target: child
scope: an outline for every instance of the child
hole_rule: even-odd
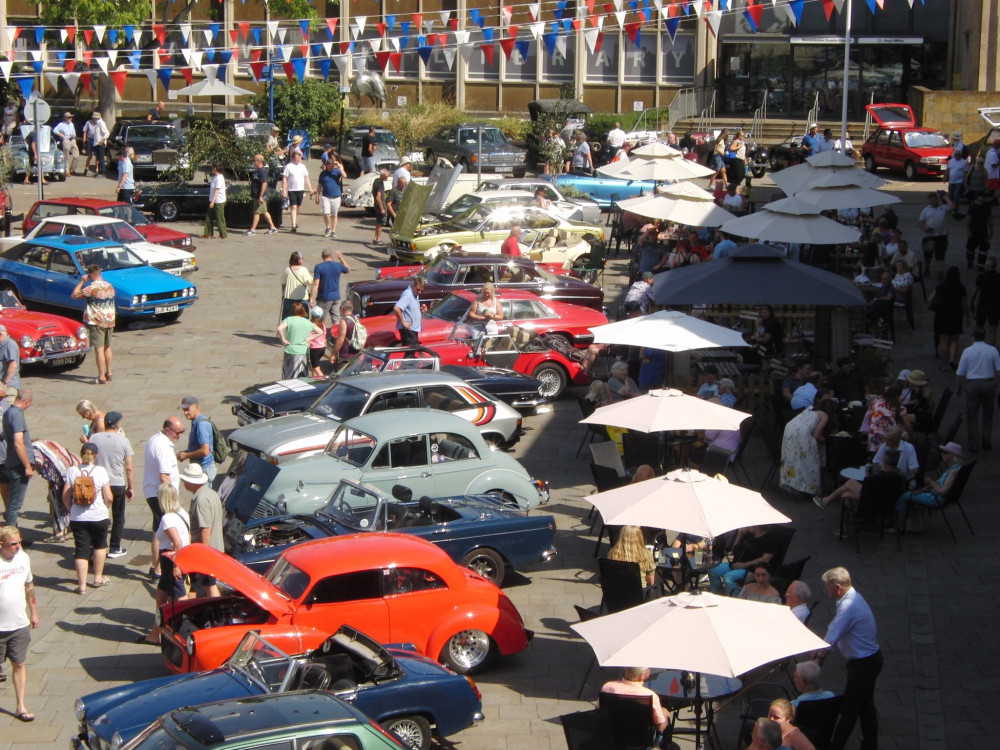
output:
[[[320,366],[322,360],[325,353],[326,345],[326,328],[324,322],[324,312],[321,307],[317,306],[310,309],[310,320],[323,331],[323,335],[315,338],[309,342],[309,348],[310,376],[314,378],[325,378],[326,376]]]

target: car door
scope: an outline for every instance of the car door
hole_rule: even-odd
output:
[[[384,584],[392,641],[412,641],[421,649],[425,648],[440,615],[453,607],[445,581],[436,573],[426,568],[414,567],[400,567],[385,569]],[[439,654],[425,654],[436,660]]]
[[[885,165],[893,169],[902,169],[906,160],[906,155],[900,130],[893,130],[889,132],[886,150],[886,156],[884,160]]]
[[[428,407],[448,412],[460,417],[481,428],[491,422],[496,413],[496,408],[493,402],[482,397],[474,391],[468,388],[460,392],[450,385],[442,384],[425,386],[421,389],[424,402]],[[432,464],[434,457],[434,445],[432,441]]]
[[[383,571],[379,568],[363,568],[359,570],[319,578],[313,582],[311,588],[292,615],[291,622],[302,630],[313,628],[329,633],[346,623],[354,626],[379,642],[387,642],[391,640],[389,612],[383,593]],[[358,566],[362,568],[363,562],[358,560]]]
[[[22,301],[44,301],[50,256],[52,252],[51,248],[34,245],[25,248],[20,258],[15,262],[11,263],[10,270]]]
[[[455,127],[447,127],[440,130],[434,139],[434,148],[437,155],[444,156],[454,163],[457,164],[460,159],[460,151],[458,147],[457,136],[457,131]]]
[[[363,481],[372,485],[390,495],[394,484],[403,484],[412,490],[414,497],[425,495],[436,496],[436,481],[431,470],[427,434],[418,433],[386,441],[381,444],[363,474]]]
[[[456,286],[473,287],[478,287],[488,282],[493,282],[495,277],[494,272],[495,266],[491,263],[477,263],[461,266],[456,279]]]
[[[475,444],[463,435],[456,433],[440,432],[431,434],[431,446],[432,464],[438,487],[440,496],[464,494],[470,483],[480,472],[483,459]]]
[[[69,253],[61,249],[53,249],[50,258],[49,272],[46,277],[43,293],[45,303],[80,310],[85,308],[85,299],[72,299],[72,292],[82,275],[80,270]]]

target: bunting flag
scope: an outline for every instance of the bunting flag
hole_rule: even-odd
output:
[[[470,65],[472,57],[475,53],[475,47],[470,43],[467,43],[458,45],[458,52],[461,56],[465,64]]]
[[[94,35],[94,31],[91,29],[84,29],[83,33],[86,45],[88,46],[92,43]]]
[[[521,58],[523,60],[527,59],[530,47],[530,42],[527,40],[517,40],[515,43],[515,47],[518,51]]]
[[[488,43],[492,45],[494,33],[493,35],[494,29],[492,28],[483,28],[482,33],[484,40]]]
[[[541,4],[539,2],[535,2],[528,5],[529,14],[533,21],[537,21],[538,19]]]
[[[503,38],[498,41],[504,53],[507,60],[509,61],[514,48],[515,39],[507,37],[509,38]]]
[[[143,71],[149,83],[151,90],[151,97],[155,99],[157,94],[156,87],[157,71],[155,69]]]
[[[641,24],[637,22],[632,22],[625,25],[624,29],[634,46],[639,47],[640,45],[640,32]]]
[[[40,45],[44,37],[45,31],[44,27],[39,26],[34,28],[35,44]]]
[[[59,83],[61,78],[60,74],[46,73],[44,76],[44,80],[48,82],[50,89],[55,93],[58,89]]]
[[[782,7],[789,20],[793,25],[798,26],[801,22],[802,15],[804,8],[805,0],[789,0],[788,4]]]
[[[211,44],[213,39],[217,37],[221,29],[221,24],[217,22],[209,23],[209,30],[211,35],[208,39],[208,44]]]
[[[110,72],[109,76],[113,82],[120,97],[124,97],[124,89],[126,80],[128,73],[124,70]]]
[[[600,30],[597,27],[584,30],[584,37],[589,53],[593,56],[598,55],[598,41],[601,34]]]
[[[187,85],[191,85],[193,81],[193,72],[192,68],[188,67],[183,67],[179,69]]]
[[[65,28],[66,36],[66,40],[71,44],[75,44],[76,34],[77,30],[75,26],[71,26]]]
[[[14,62],[5,60],[0,62],[0,72],[5,80],[9,80]]]
[[[493,67],[495,64],[495,48],[493,43],[480,45],[486,63],[489,67]]]
[[[152,27],[153,32],[158,41],[161,46],[166,43],[166,39],[167,33],[165,25],[159,24],[153,24]]]
[[[103,56],[97,56],[93,59],[104,74],[108,74],[108,69],[109,61],[107,57]]]
[[[75,92],[78,84],[80,80],[81,74],[69,72],[61,74],[62,79],[65,81],[71,92]]]
[[[157,77],[165,91],[169,91],[171,75],[173,68],[164,66],[157,71]]]
[[[753,33],[757,33],[761,22],[763,7],[759,4],[759,0],[747,0],[747,6],[744,13]]]
[[[389,51],[379,51],[375,53],[376,59],[383,73],[385,72],[389,59]]]
[[[254,81],[259,82],[263,73],[263,71],[266,66],[266,62],[254,61],[247,64],[251,76]]]
[[[667,18],[664,22],[672,43],[675,42],[678,28],[680,24],[680,18]]]
[[[470,18],[473,24],[480,26],[481,29],[486,21],[482,18],[480,9],[476,8],[469,9]]]
[[[347,71],[347,67],[349,62],[349,56],[346,54],[340,54],[338,55],[334,55],[332,59],[336,64],[341,75],[345,75]]]
[[[704,19],[707,26],[712,35],[717,38],[719,29],[720,28],[723,12],[720,10],[713,10],[706,13]]]
[[[834,9],[834,5],[833,0],[821,0],[824,13],[827,21],[829,21],[831,17],[832,13]]]
[[[104,25],[100,25],[94,24],[93,29],[99,44],[103,42],[103,39],[108,26]]]
[[[111,65],[113,66],[117,64],[118,50],[108,50],[107,54]]]
[[[302,20],[299,24],[300,30],[304,41],[308,41],[309,37],[310,20]]]
[[[141,51],[135,50],[130,52],[128,56],[133,69],[137,72],[140,70],[141,58]]]
[[[447,26],[449,25],[451,15],[451,11],[446,10],[439,12],[439,16],[441,20],[442,25]]]
[[[433,46],[429,45],[417,45],[416,50],[418,55],[423,62],[425,66],[429,65],[431,55],[433,51]]]
[[[116,46],[119,33],[119,29],[109,29],[107,33],[108,35],[109,41],[112,47]]]
[[[89,96],[92,92],[91,84],[92,80],[92,73],[84,73],[80,75],[79,83],[84,87]]]
[[[327,18],[326,22],[328,29],[328,34],[331,41],[335,40],[336,36],[336,31],[339,18]]]
[[[446,47],[443,52],[448,70],[454,70],[454,65],[456,57],[456,49],[451,47]]]
[[[304,80],[308,59],[304,57],[292,59],[291,64],[295,74],[300,83]]]
[[[124,25],[123,30],[127,43],[134,43],[134,37],[135,25]]]
[[[320,59],[318,63],[320,72],[323,78],[324,82],[328,82],[331,68],[331,61],[329,57]]]
[[[550,57],[554,54],[555,50],[557,35],[555,32],[550,32],[542,35],[543,40]]]
[[[34,88],[34,76],[28,76],[26,77],[20,77],[16,79],[19,86],[25,99],[29,99]]]
[[[188,45],[192,27],[191,23],[182,23],[177,26],[181,34],[183,43],[186,45]]]

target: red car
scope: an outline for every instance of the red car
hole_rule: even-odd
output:
[[[78,214],[98,215],[120,219],[129,223],[150,242],[195,252],[196,248],[191,235],[151,222],[142,212],[129,203],[90,198],[69,197],[48,199],[36,202],[26,214],[22,226],[22,234],[26,235],[43,219],[48,217]]]
[[[513,324],[539,335],[548,334],[560,336],[575,347],[585,348],[594,342],[591,328],[607,324],[607,318],[602,312],[577,305],[542,299],[532,292],[517,290],[504,290],[500,296],[504,319],[500,323],[500,332],[506,332]],[[423,345],[448,340],[456,324],[463,321],[477,298],[477,293],[467,290],[461,290],[449,294],[423,314],[420,340]],[[368,334],[367,345],[377,347],[399,345],[400,339],[396,326],[397,318],[392,315],[366,317],[364,324]]]
[[[945,177],[948,160],[953,152],[953,147],[945,135],[934,129],[916,127],[912,109],[906,104],[870,104],[865,106],[879,126],[862,146],[862,155],[866,169],[873,173],[880,167],[903,171],[907,180],[914,180],[919,175]]]
[[[230,585],[235,593],[217,598],[185,599],[163,605],[158,615],[161,625],[161,648],[166,667],[176,674],[218,668],[233,652],[246,633],[252,629],[286,653],[300,653],[317,648],[342,625],[351,624],[381,643],[411,643],[460,674],[482,670],[497,654],[508,655],[524,650],[533,634],[527,631],[515,606],[499,588],[476,573],[455,563],[442,549],[425,540],[408,534],[372,532],[306,542],[286,549],[262,577],[234,559],[206,545],[194,543],[177,552],[176,563],[185,573],[207,573]]]
[[[87,329],[78,322],[59,315],[28,311],[10,289],[2,289],[0,293],[0,323],[6,327],[9,335],[19,345],[21,365],[42,364],[47,367],[71,366],[75,368],[82,364],[91,348]]]

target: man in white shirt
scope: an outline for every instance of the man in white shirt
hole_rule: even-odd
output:
[[[624,145],[626,134],[624,130],[622,130],[619,122],[615,122],[614,127],[608,132],[606,140],[610,157],[613,161],[619,150]]]
[[[797,663],[794,673],[793,681],[796,688],[799,692],[799,696],[790,703],[797,708],[800,703],[827,699],[835,697],[834,692],[821,689],[820,677],[821,669],[815,662],[807,661]]]
[[[224,212],[227,198],[226,191],[226,185],[222,166],[217,164],[213,168],[213,172],[209,187],[209,203],[205,218],[204,233],[201,238],[212,238],[214,230],[213,223],[218,225],[219,239],[226,239],[228,235]]]
[[[73,120],[72,112],[65,112],[62,121],[53,128],[52,132],[65,156],[68,171],[69,175],[75,175],[80,154],[77,142],[77,135]]]
[[[795,616],[804,624],[810,615],[809,604],[812,595],[809,586],[802,581],[796,580],[790,583],[785,594],[785,602]]]
[[[100,112],[95,111],[91,114],[91,119],[84,125],[83,134],[87,154],[85,164],[84,175],[88,172],[92,157],[96,159],[94,178],[102,178],[105,167],[105,154],[107,140],[110,134]]]
[[[947,239],[946,220],[949,209],[954,210],[954,205],[941,190],[939,193],[928,193],[928,204],[921,212],[918,219],[918,225],[924,233],[923,245],[924,269],[929,271],[932,259],[937,260],[938,270],[938,280],[944,280],[944,263],[947,250]]]
[[[986,450],[991,449],[992,422],[997,389],[996,377],[1000,370],[1000,354],[995,347],[985,343],[985,330],[978,326],[973,332],[974,343],[964,350],[960,358],[957,370],[957,393],[966,392],[966,419],[969,451],[976,453],[981,447]],[[982,416],[980,423],[980,409]]]
[[[393,185],[398,185],[400,179],[404,180],[403,188],[409,185],[412,178],[411,169],[411,163],[409,160],[405,160],[400,162],[393,175]]]
[[[160,574],[159,547],[155,534],[163,514],[159,508],[158,493],[159,486],[164,483],[170,483],[175,489],[179,489],[179,473],[177,460],[173,446],[184,432],[184,424],[178,416],[172,416],[164,421],[161,431],[150,437],[145,447],[144,458],[143,492],[153,516],[152,563],[149,576],[158,578]]]
[[[958,219],[962,218],[958,208],[960,200],[964,191],[964,182],[971,165],[962,155],[962,150],[960,146],[955,148],[952,155],[947,163],[948,197],[955,207],[951,218]]]
[[[25,702],[26,672],[25,663],[30,640],[30,630],[39,628],[40,620],[36,606],[33,581],[29,558],[22,548],[21,534],[15,526],[8,525],[0,527],[0,676],[3,661],[9,659],[12,665],[12,679],[15,693],[16,707],[13,717],[22,722],[31,722],[36,717],[26,709]]]
[[[815,153],[823,153],[829,151],[833,151],[835,148],[835,141],[832,133],[832,129],[826,128],[823,133],[822,137],[818,139]]]
[[[291,156],[291,161],[285,165],[282,175],[282,181],[283,195],[288,199],[292,224],[291,232],[296,234],[298,227],[298,215],[305,191],[312,197],[314,192],[311,183],[306,165],[302,162],[302,154],[293,150]]]
[[[743,198],[738,191],[738,185],[731,183],[727,187],[726,194],[723,199],[722,206],[728,210],[735,213],[742,211]]]
[[[845,137],[846,148],[842,148],[841,139],[837,138],[834,144],[834,149],[839,152],[845,155],[855,159],[857,158],[857,154],[854,148],[849,131]]]

